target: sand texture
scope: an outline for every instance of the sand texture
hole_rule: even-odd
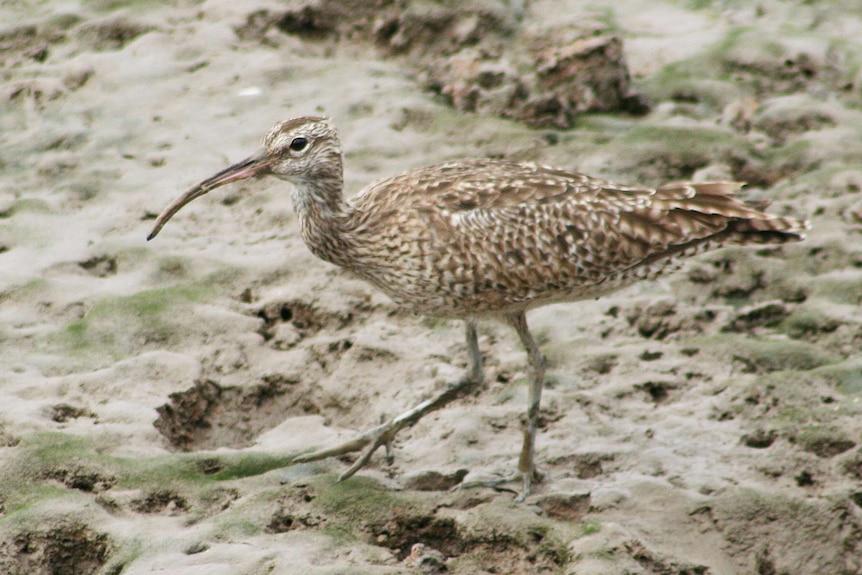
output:
[[[23,2],[0,2],[0,571],[17,575],[111,574],[243,575],[288,574],[845,575],[862,574],[862,7],[858,2],[536,1],[409,2],[184,0],[168,3],[109,0]],[[144,240],[158,212],[189,186],[253,152],[275,121],[306,114],[327,114],[342,131],[348,196],[377,178],[444,160],[472,156],[541,161],[624,183],[655,185],[677,179],[746,181],[748,193],[781,214],[810,219],[813,228],[802,244],[718,250],[699,257],[671,277],[594,300],[531,311],[530,324],[550,362],[538,438],[538,463],[545,477],[525,504],[514,504],[515,485],[448,490],[458,483],[504,476],[516,468],[526,401],[526,357],[515,333],[493,320],[479,324],[486,379],[482,388],[399,434],[390,466],[382,452],[348,482],[334,481],[353,457],[284,467],[296,453],[340,442],[431,397],[464,373],[467,357],[461,322],[414,316],[350,274],[314,258],[301,239],[287,184],[274,179],[245,181],[215,191],[186,207],[149,243]]]

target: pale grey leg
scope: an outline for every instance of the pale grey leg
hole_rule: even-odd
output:
[[[482,384],[484,378],[475,321],[469,319],[466,323],[466,340],[469,357],[469,372],[457,382],[451,384],[435,398],[425,401],[391,420],[363,433],[355,438],[341,445],[298,456],[291,463],[311,462],[365,449],[355,463],[339,477],[339,481],[349,478],[365,465],[375,451],[381,446],[386,446],[388,452],[396,434],[403,428],[412,426],[427,414],[441,408],[469,391]]]
[[[478,338],[475,320],[466,320],[466,341],[469,359],[469,371],[462,380],[466,379],[470,383],[474,385],[480,385],[484,382],[483,364],[481,354],[478,343]]]
[[[518,470],[523,479],[523,490],[515,501],[522,501],[530,494],[533,478],[536,473],[535,462],[535,444],[546,362],[529,330],[524,311],[506,316],[509,322],[517,332],[527,352],[530,369],[530,380],[528,394],[528,404],[526,428],[524,430],[524,440],[519,459]]]

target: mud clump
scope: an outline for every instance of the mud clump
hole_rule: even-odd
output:
[[[635,304],[625,311],[625,317],[630,326],[634,327],[639,335],[645,338],[657,340],[664,340],[674,335],[694,335],[703,333],[705,327],[715,319],[716,313],[709,308],[699,309],[684,307],[677,302],[669,300],[662,300],[648,305]]]
[[[775,430],[767,430],[760,428],[755,430],[751,433],[745,434],[741,437],[741,444],[754,449],[765,449],[771,446],[779,436]]]
[[[653,402],[656,406],[667,402],[672,392],[680,388],[679,384],[673,382],[653,381],[647,381],[642,384],[638,384],[634,386],[636,390],[644,392],[652,403]]]
[[[422,76],[427,88],[441,95],[455,108],[461,111],[481,113],[515,119],[533,127],[572,128],[576,115],[588,112],[620,111],[641,115],[649,111],[650,105],[646,98],[633,90],[622,47],[622,39],[617,35],[576,36],[544,35],[532,38],[525,34],[523,49],[517,42],[514,48],[503,50],[465,49],[445,58],[429,61]]]
[[[64,403],[60,403],[51,407],[51,420],[60,423],[65,423],[73,419],[84,417],[94,417],[94,414],[90,410]]]
[[[852,91],[852,82],[848,81],[848,72],[845,65],[828,52],[820,49],[806,50],[795,49],[791,44],[771,44],[768,50],[760,44],[761,39],[743,38],[743,43],[748,43],[752,50],[731,50],[722,58],[721,67],[733,77],[735,81],[748,86],[759,96],[766,94],[783,93],[788,94],[806,92],[816,93],[825,88],[839,93]]]
[[[12,537],[0,542],[0,571],[9,575],[88,575],[98,573],[109,557],[113,543],[106,534],[95,531],[83,523],[72,521],[64,521],[43,530],[22,531]]]
[[[481,113],[515,119],[533,127],[572,128],[576,115],[588,112],[622,111],[637,114],[646,113],[650,108],[649,101],[631,88],[629,73],[623,55],[621,38],[613,34],[591,37],[578,37],[559,40],[559,44],[551,45],[528,39],[526,43],[539,44],[521,53],[491,53],[475,50],[467,50],[429,64],[425,84],[431,90],[444,96],[451,105],[460,111]],[[521,74],[519,70],[536,70]]]
[[[98,255],[77,263],[85,271],[97,277],[108,277],[117,273],[117,259],[106,255]]]
[[[615,457],[612,453],[584,453],[582,454],[571,454],[549,460],[549,464],[555,467],[560,467],[569,469],[573,472],[575,476],[581,479],[589,479],[600,476],[605,472],[604,467],[605,463],[609,463],[614,461]]]
[[[307,485],[296,485],[289,488],[287,494],[278,501],[278,507],[271,517],[265,529],[269,533],[282,533],[293,530],[313,528],[320,528],[327,520],[325,515],[312,510],[309,504],[313,502],[317,496],[315,488]]]
[[[801,430],[800,434],[794,434],[789,438],[793,443],[797,443],[804,451],[814,454],[821,458],[827,459],[848,451],[856,446],[856,442],[846,436],[842,430],[829,428],[824,426],[811,426]]]
[[[582,113],[619,111],[638,115],[647,113],[652,106],[646,97],[633,89],[623,50],[622,37],[602,28],[529,31],[520,25],[523,16],[518,9],[504,4],[475,6],[406,6],[399,2],[339,2],[323,0],[303,3],[283,11],[257,10],[247,15],[245,23],[235,27],[236,36],[245,41],[272,42],[272,29],[310,41],[369,43],[389,57],[402,59],[415,70],[417,78],[426,89],[441,96],[457,110],[510,118],[535,127],[571,128],[577,115]]]
[[[461,483],[468,474],[468,470],[464,469],[459,469],[452,473],[445,474],[432,470],[427,470],[414,473],[404,477],[404,488],[419,491],[448,491]]]
[[[270,520],[265,529],[267,533],[282,533],[298,529],[317,528],[324,522],[324,519],[309,513],[291,513],[281,508],[271,516]]]
[[[457,573],[459,565],[477,568],[486,572],[535,572],[552,571],[560,566],[562,560],[552,545],[544,544],[546,533],[540,528],[533,529],[521,540],[513,535],[474,533],[454,519],[425,514],[413,514],[404,510],[396,510],[390,519],[384,523],[370,524],[365,526],[374,543],[390,549],[398,559],[409,564],[417,564],[417,549],[433,550],[436,564],[445,569],[451,562]]]
[[[583,493],[553,493],[540,497],[537,502],[538,505],[548,517],[561,520],[573,522],[578,522],[582,521],[589,511],[591,503],[591,495],[588,491]]]
[[[45,474],[45,478],[60,482],[66,487],[88,493],[100,493],[109,489],[115,485],[117,481],[116,477],[96,470],[77,465],[70,465],[49,470]]]
[[[159,514],[178,515],[186,512],[191,508],[186,498],[171,490],[165,489],[159,489],[131,502],[131,509],[136,512],[147,514]]]
[[[334,312],[322,311],[312,303],[296,300],[291,300],[280,302],[271,302],[258,309],[257,316],[264,321],[259,333],[276,349],[288,349],[325,328],[341,329],[353,322],[354,316],[353,311]]]
[[[398,514],[384,524],[368,525],[369,530],[373,538],[378,544],[397,551],[397,556],[401,561],[410,555],[414,543],[419,542],[439,550],[446,556],[458,555],[464,552],[466,548],[466,542],[459,537],[457,526],[455,520],[448,518],[441,518],[425,515],[402,515]]]
[[[769,301],[748,306],[737,311],[731,321],[721,329],[722,331],[731,332],[750,332],[760,327],[775,327],[781,323],[787,316],[789,312],[788,306],[780,301]]]
[[[0,29],[0,65],[7,68],[29,62],[44,63],[48,58],[53,47],[65,41],[67,37],[65,31],[80,21],[79,17],[67,14],[37,24],[31,23],[7,27]]]
[[[326,320],[316,309],[312,304],[300,301],[288,301],[268,304],[258,311],[258,317],[264,320],[264,326],[261,332],[265,339],[271,339],[273,327],[279,323],[288,322],[304,337],[319,332],[326,324]]]
[[[648,549],[639,541],[633,541],[625,545],[625,551],[648,573],[667,575],[707,575],[710,569],[704,565],[694,565],[687,563],[681,563],[665,557]]]
[[[273,375],[256,384],[246,387],[222,386],[211,380],[198,381],[188,391],[171,394],[169,402],[157,408],[159,416],[154,425],[175,449],[182,451],[206,450],[221,447],[248,447],[258,435],[280,424],[287,416],[319,413],[319,408],[310,396],[310,392],[297,381],[280,375]]]

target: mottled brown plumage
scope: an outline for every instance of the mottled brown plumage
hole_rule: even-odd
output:
[[[801,240],[808,225],[803,221],[771,215],[736,198],[741,184],[726,182],[668,184],[657,189],[622,186],[567,170],[527,163],[484,159],[460,160],[408,172],[375,182],[346,202],[343,197],[342,152],[336,130],[325,118],[305,117],[278,123],[264,139],[264,150],[198,184],[168,207],[158,219],[149,239],[186,203],[220,185],[252,176],[274,175],[294,183],[291,196],[300,221],[303,240],[316,256],[352,271],[379,288],[399,304],[425,315],[466,319],[471,368],[467,376],[442,395],[369,432],[348,445],[306,456],[303,461],[372,445],[347,474],[356,471],[380,444],[387,444],[397,431],[454,398],[465,388],[482,381],[481,359],[476,341],[475,317],[500,317],[514,326],[528,352],[532,372],[527,427],[518,471],[525,481],[521,499],[528,494],[535,470],[533,452],[545,363],[526,325],[525,312],[538,306],[599,296],[643,279],[651,279],[678,267],[683,258],[727,244],[778,243]]]

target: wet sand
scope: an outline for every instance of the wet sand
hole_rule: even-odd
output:
[[[343,573],[862,574],[862,310],[862,45],[862,11],[835,3],[706,6],[702,3],[564,2],[437,4],[241,3],[214,0],[176,5],[103,2],[0,5],[0,532],[0,571],[12,573]],[[187,187],[253,152],[272,123],[288,117],[323,113],[342,130],[348,195],[380,177],[451,158],[481,156],[542,161],[625,183],[653,185],[680,179],[746,180],[751,198],[771,201],[773,212],[810,218],[813,229],[804,243],[774,248],[729,248],[697,258],[675,275],[596,300],[531,311],[530,324],[550,362],[537,452],[544,480],[525,504],[513,504],[514,490],[446,490],[458,482],[506,475],[516,467],[526,398],[526,358],[514,332],[491,321],[479,325],[487,382],[476,394],[435,413],[398,436],[391,466],[381,454],[347,483],[334,482],[349,460],[283,467],[293,453],[342,441],[430,397],[464,373],[467,356],[460,322],[413,316],[350,274],[317,260],[302,243],[286,184],[266,179],[224,187],[184,208],[152,243],[144,241],[156,214]]]

